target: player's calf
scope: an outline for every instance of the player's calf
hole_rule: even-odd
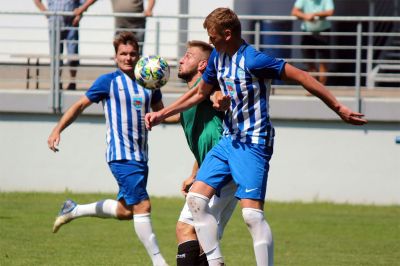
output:
[[[256,258],[257,265],[262,265],[273,266],[273,242],[272,233],[270,228],[264,217],[264,213],[262,210],[251,208],[242,208],[242,215],[244,220],[247,225],[252,237],[253,241],[254,250]]]
[[[197,193],[189,192],[186,199],[190,210],[193,216],[194,224],[196,230],[197,236],[206,255],[208,260],[209,265],[223,265],[223,258],[219,247],[218,238],[217,234],[218,228],[217,222],[215,218],[211,213],[208,205],[209,199],[205,196]]]
[[[189,240],[178,245],[178,253],[176,257],[177,266],[208,266],[207,258],[205,254],[201,252],[200,243],[196,240]]]

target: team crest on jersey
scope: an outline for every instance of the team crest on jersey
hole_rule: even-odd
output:
[[[226,86],[226,88],[230,96],[233,97],[235,93],[235,84],[231,81],[229,80],[225,82]]]
[[[133,106],[137,109],[142,109],[143,101],[141,97],[134,97],[133,100]]]
[[[237,70],[237,75],[239,79],[245,79],[245,71],[241,68],[239,67]]]

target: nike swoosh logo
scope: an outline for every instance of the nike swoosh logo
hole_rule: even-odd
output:
[[[256,190],[259,188],[255,188],[253,189],[245,189],[245,192],[248,193],[252,191]]]

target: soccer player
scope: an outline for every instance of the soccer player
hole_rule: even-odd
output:
[[[269,107],[268,103],[271,79],[292,80],[300,84],[308,91],[318,97],[344,121],[351,124],[360,125],[367,123],[362,114],[353,111],[341,103],[320,83],[306,72],[296,68],[283,60],[271,57],[258,51],[244,41],[241,37],[241,24],[236,14],[228,8],[217,8],[206,17],[203,25],[207,31],[210,41],[215,47],[211,55],[206,69],[196,89],[190,90],[171,105],[158,112],[146,114],[146,125],[148,129],[162,121],[167,117],[183,111],[207,98],[217,82],[225,96],[231,99],[230,112],[226,113],[224,120],[224,136],[220,141],[207,155],[197,174],[196,179],[188,194],[186,200],[194,218],[194,223],[199,241],[208,258],[209,265],[223,265],[224,261],[219,246],[217,232],[217,221],[211,213],[208,204],[209,200],[214,194],[219,185],[231,176],[237,185],[236,197],[240,200],[243,218],[251,234],[257,265],[273,265],[273,240],[271,230],[264,216],[264,204],[270,160],[273,152],[274,130],[272,126],[268,112]]]
[[[198,168],[202,163],[206,155],[215,144],[216,146],[222,135],[222,120],[225,113],[217,111],[213,108],[213,103],[209,98],[176,116],[176,122],[180,121],[184,131],[188,144],[196,159],[191,176],[184,181],[182,187],[182,192],[186,195],[188,189],[194,181]],[[177,266],[185,266],[208,265],[206,256],[200,247],[193,224],[193,217],[186,203],[182,210],[176,226],[176,235],[178,243]],[[189,90],[193,89],[200,82],[202,74],[205,70],[207,66],[208,59],[213,49],[211,45],[201,41],[190,41],[187,45],[187,50],[184,56],[180,59],[179,64],[178,77],[186,81]],[[218,223],[218,237],[221,238],[226,224],[230,218],[236,206],[237,200],[234,196],[236,189],[235,183],[231,181],[222,187],[218,197],[215,195],[211,200],[209,205],[212,212],[215,216]],[[216,94],[221,94],[218,86]],[[174,122],[171,119],[167,122]],[[217,95],[212,96],[214,99]]]
[[[132,32],[122,32],[114,38],[115,59],[118,69],[114,72],[100,76],[83,96],[67,110],[51,133],[48,139],[48,147],[55,152],[60,141],[60,133],[73,122],[82,111],[94,102],[102,101],[104,108],[107,127],[107,145],[106,158],[109,166],[119,186],[118,200],[108,199],[84,205],[77,204],[71,200],[67,200],[62,207],[53,227],[53,233],[57,232],[61,226],[77,218],[86,217],[115,218],[122,220],[133,220],[135,232],[147,251],[154,265],[163,266],[167,264],[161,253],[152,227],[150,214],[151,206],[149,196],[146,190],[148,171],[148,158],[147,133],[144,122],[145,114],[150,111],[150,107],[156,111],[163,108],[162,96],[160,90],[153,90],[146,89],[137,84],[134,77],[134,67],[139,58],[139,46]]]

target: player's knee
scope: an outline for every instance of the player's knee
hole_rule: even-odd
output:
[[[243,208],[242,211],[242,215],[244,220],[246,224],[249,228],[254,227],[260,224],[265,220],[264,217],[263,211],[261,210],[250,208]]]
[[[257,245],[266,244],[267,246],[271,246],[273,242],[271,229],[268,224],[264,217],[264,213],[262,210],[250,208],[243,208],[242,211],[243,218],[252,236],[254,244]]]
[[[179,243],[190,240],[197,239],[195,231],[194,226],[188,224],[183,222],[178,221],[176,225],[176,236]]]
[[[120,220],[132,220],[133,218],[133,213],[132,209],[126,208],[125,206],[119,205],[118,204],[117,213],[117,218]]]
[[[208,207],[209,199],[205,196],[197,193],[189,192],[186,198],[186,201],[191,212],[193,216],[193,217],[201,215],[206,209]]]

